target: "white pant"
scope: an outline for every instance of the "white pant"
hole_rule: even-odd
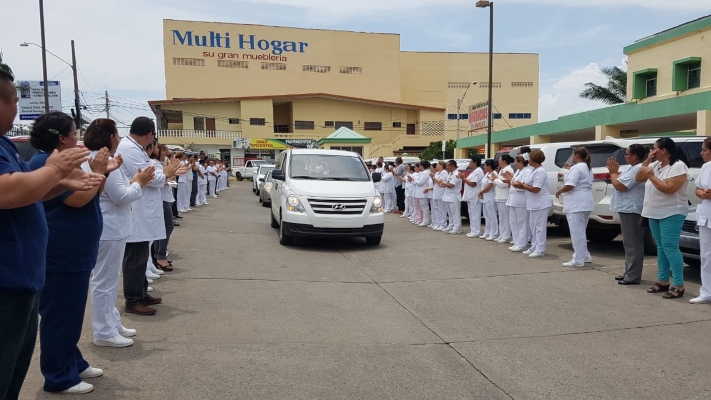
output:
[[[457,201],[452,202],[448,202],[444,203],[446,207],[447,211],[449,215],[449,223],[447,227],[451,229],[452,232],[461,232],[461,202]]]
[[[398,192],[394,191],[390,193],[390,195],[392,207],[393,210],[397,210],[398,209],[397,198],[397,193]]]
[[[431,217],[431,222],[433,225],[436,221],[436,212],[435,201],[433,198],[429,198],[430,209]]]
[[[525,207],[511,207],[510,209],[509,218],[510,226],[512,233],[514,245],[523,248],[527,247],[527,232],[531,232],[528,227],[527,213]]]
[[[528,210],[526,210],[526,243],[530,243],[532,240],[533,228],[531,225],[531,212]]]
[[[570,230],[570,234],[574,251],[573,260],[577,265],[583,264],[586,258],[590,256],[587,247],[586,228],[591,212],[574,212],[566,214],[566,216]]]
[[[190,203],[190,197],[191,187],[190,183],[186,182],[178,182],[177,197],[176,202],[177,200],[177,207],[178,211],[182,212],[186,211],[189,207]]]
[[[485,227],[484,234],[487,238],[492,237],[496,238],[498,234],[498,222],[496,214],[496,204],[493,202],[489,203],[483,203],[483,212],[485,219]]]
[[[529,210],[530,218],[530,225],[532,234],[531,243],[531,252],[545,253],[547,236],[547,222],[549,209],[546,208],[541,210]]]
[[[209,189],[209,193],[211,197],[215,198],[216,196],[216,180],[208,180]]]
[[[468,211],[470,223],[470,231],[474,233],[478,236],[481,232],[481,221],[482,207],[482,203],[478,201],[468,201]]]
[[[392,210],[393,206],[392,197],[391,198],[391,193],[387,192],[386,193],[382,193],[382,196],[384,204],[384,212],[388,212]]]
[[[198,188],[197,199],[196,203],[202,205],[207,204],[206,197],[207,183],[198,183]]]
[[[431,199],[425,198],[416,198],[416,200],[422,212],[423,217],[422,218],[422,222],[425,226],[429,225],[430,221],[430,212],[429,207],[430,209],[429,200]]]
[[[412,201],[412,197],[410,196],[406,196],[405,199],[405,206],[404,215],[407,216],[411,215],[412,213],[412,207],[411,205]]]
[[[436,227],[444,228],[448,226],[447,219],[447,215],[449,211],[447,203],[440,199],[435,199],[434,202],[434,223]],[[451,221],[451,215],[450,218]]]
[[[94,339],[104,340],[112,338],[118,335],[118,330],[121,325],[121,318],[116,306],[121,271],[125,249],[126,240],[108,241],[101,240],[99,244],[97,262],[93,271],[93,275],[90,285],[92,329]]]
[[[700,290],[700,297],[708,299],[711,299],[711,228],[700,226],[699,228],[700,242],[700,257],[701,261],[700,272],[702,286]]]
[[[510,207],[504,202],[495,202],[497,209],[499,221],[499,237],[503,239],[510,240],[512,236],[510,225],[510,217],[509,219]]]

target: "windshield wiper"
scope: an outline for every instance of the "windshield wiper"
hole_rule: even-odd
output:
[[[342,181],[354,181],[357,180],[352,178],[338,177],[327,177],[327,176],[321,179],[325,180]]]
[[[315,180],[320,179],[315,177],[303,175],[296,175],[298,176],[293,176],[290,178],[295,179],[302,179],[311,180]]]

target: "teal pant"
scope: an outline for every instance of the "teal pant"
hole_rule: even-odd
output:
[[[673,286],[679,287],[684,285],[683,276],[684,261],[679,246],[680,235],[685,219],[684,215],[678,214],[662,219],[649,219],[650,230],[654,238],[657,245],[658,257],[658,280],[662,282],[669,281],[670,270],[673,277]]]

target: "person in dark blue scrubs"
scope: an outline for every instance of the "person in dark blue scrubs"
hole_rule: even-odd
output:
[[[45,284],[40,296],[39,311],[41,317],[40,328],[40,368],[45,379],[44,390],[50,392],[85,393],[93,390],[93,386],[82,381],[82,379],[100,376],[104,372],[91,366],[84,359],[77,345],[81,335],[91,272],[96,263],[103,222],[99,201],[102,185],[89,191],[79,192],[68,191],[44,203],[46,218],[49,231],[46,258]],[[41,116],[35,121],[30,136],[30,142],[38,151],[30,161],[30,169],[42,168],[52,151],[77,147],[77,129],[71,117],[61,112],[51,112]],[[88,164],[93,173],[105,174],[108,170],[108,149],[98,153]],[[87,162],[82,167],[86,169]]]

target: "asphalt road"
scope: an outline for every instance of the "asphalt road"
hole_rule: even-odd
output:
[[[251,181],[235,182],[207,207],[188,213],[173,234],[170,252],[176,269],[154,283],[155,293],[165,299],[156,316],[123,315],[124,325],[139,330],[134,347],[119,349],[93,347],[88,311],[80,348],[93,366],[105,369],[105,377],[89,380],[97,389],[83,399],[623,399],[711,399],[707,360],[711,359],[711,305],[690,305],[687,300],[698,293],[699,271],[687,268],[687,297],[683,300],[664,300],[645,291],[649,284],[621,287],[612,278],[621,271],[623,252],[621,242],[589,246],[595,262],[582,270],[561,267],[573,254],[569,239],[549,229],[548,255],[537,260],[508,252],[505,245],[435,232],[391,215],[386,216],[386,235],[379,247],[368,247],[362,239],[298,242],[293,248],[279,246],[276,230],[270,228],[268,212],[251,192]],[[42,392],[37,348],[21,399],[56,398]],[[656,276],[656,259],[646,259],[645,280],[650,284]]]

